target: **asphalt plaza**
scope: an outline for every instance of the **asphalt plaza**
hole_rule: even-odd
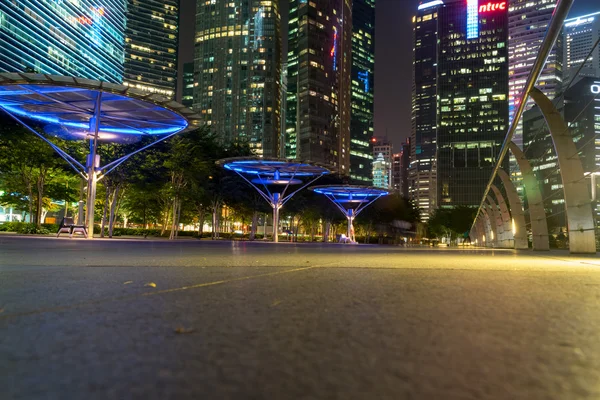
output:
[[[131,399],[296,399],[600,399],[600,260],[595,257],[573,257],[561,252],[542,253],[448,248],[440,249],[328,244],[261,243],[220,241],[95,240],[16,237],[0,235],[0,385],[3,399]]]

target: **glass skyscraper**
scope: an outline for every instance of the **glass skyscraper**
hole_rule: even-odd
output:
[[[566,73],[566,77],[565,81],[568,82],[575,74],[598,40],[600,36],[600,12],[567,19],[564,25],[564,40],[565,44],[564,59],[564,65]],[[596,46],[586,64],[581,70],[578,76],[584,76],[600,78],[600,46]]]
[[[127,13],[125,61],[124,70],[124,84],[133,87],[153,93],[157,93],[170,97],[174,97],[177,83],[178,16],[178,0],[127,0]]]
[[[343,175],[348,175],[350,164],[351,67],[352,37],[352,0],[290,0],[289,22],[286,133],[287,156],[295,158],[323,163],[336,170]]]
[[[481,1],[473,0],[461,1],[447,1],[439,8],[438,25],[439,48],[437,74],[438,117],[437,142],[437,187],[438,207],[444,208],[461,205],[478,206],[496,161],[509,124],[508,105],[508,7],[506,1]]]
[[[126,21],[126,5],[124,1],[114,0],[79,0],[75,1],[57,0],[1,0],[0,5],[0,71],[9,72],[35,72],[49,74],[66,75],[117,83],[121,83],[123,79],[124,45],[124,36]]]
[[[509,61],[509,114],[512,119],[520,100],[525,84],[544,38],[556,4],[556,0],[511,0],[509,10],[509,37],[508,41]],[[549,99],[553,100],[561,89],[562,81],[562,38],[559,39],[551,52],[536,85]],[[512,141],[522,148],[522,122],[520,121]],[[535,103],[530,98],[525,109],[530,109]]]
[[[248,142],[256,154],[276,158],[280,153],[281,89],[281,19],[278,0],[238,0],[220,1],[198,1],[196,7],[195,68],[194,109],[203,115],[206,122],[224,142],[239,140]]]
[[[426,221],[436,207],[436,143],[437,127],[436,123],[437,101],[437,71],[438,55],[437,34],[439,9],[443,2],[438,0],[423,3],[418,7],[417,14],[413,19],[413,41],[414,45],[413,64],[412,124],[411,129],[411,141],[408,197],[420,210],[421,220]]]
[[[352,106],[350,133],[350,177],[355,180],[359,180],[368,183],[372,182],[372,156],[369,144],[374,132],[374,80],[375,58],[375,0],[353,0],[352,11],[352,18],[353,24],[352,31],[351,108]]]

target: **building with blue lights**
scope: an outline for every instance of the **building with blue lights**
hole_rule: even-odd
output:
[[[372,180],[372,171],[371,164],[373,160],[370,147],[370,141],[374,133],[374,81],[375,59],[375,0],[353,0],[352,11],[352,19],[353,23],[352,34],[351,103],[350,140],[350,178],[370,184]]]
[[[179,0],[127,0],[127,19],[125,41],[124,84],[151,93],[157,93],[171,98],[175,96],[177,81],[177,71]]]
[[[291,0],[289,12],[287,108],[286,117],[286,155],[293,158],[309,160],[322,163],[344,175],[348,175],[350,170],[351,71],[352,33],[352,0]]]
[[[478,206],[498,157],[509,123],[508,98],[509,94],[508,53],[508,3],[503,0],[485,1],[469,0],[461,1],[446,1],[438,9],[437,111],[437,207],[444,208],[461,205]]]
[[[249,0],[198,1],[196,5],[196,29],[194,63],[194,93],[193,108],[203,116],[206,123],[223,142],[241,141],[248,142],[255,154],[267,157],[276,157],[280,155],[282,46],[281,39],[281,18],[278,1]]]
[[[0,72],[34,72],[50,74],[74,76],[116,83],[122,83],[124,72],[124,37],[126,22],[126,2],[117,0],[80,0],[76,1],[56,0],[14,0],[0,2]]]
[[[409,179],[408,192],[407,196],[420,211],[421,220],[426,221],[435,208],[437,203],[436,194],[436,167],[437,103],[437,68],[438,56],[437,37],[439,8],[444,3],[440,0],[435,0],[421,3],[418,7],[417,13],[413,18],[413,39],[414,43],[413,64],[412,120],[411,133],[410,165],[408,171]]]

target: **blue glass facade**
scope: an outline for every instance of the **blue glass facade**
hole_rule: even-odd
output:
[[[123,82],[124,40],[126,17],[126,5],[124,0],[14,0],[8,1],[2,0],[0,4],[0,72],[34,72],[74,76],[117,83]]]

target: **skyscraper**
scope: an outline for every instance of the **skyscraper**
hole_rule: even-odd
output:
[[[48,74],[67,75],[117,83],[121,83],[123,78],[125,15],[125,3],[117,1],[99,2],[95,0],[63,1],[47,0],[15,0],[0,2],[0,72],[36,72]]]
[[[598,40],[600,36],[600,12],[576,17],[565,20],[564,29],[564,35],[565,49],[564,54],[565,82],[569,82],[575,74]],[[600,78],[600,46],[596,46],[588,61],[582,69],[578,76],[582,77],[584,76]]]
[[[225,142],[239,140],[248,142],[256,154],[271,157],[279,156],[281,105],[281,20],[278,0],[232,0],[228,1],[198,1],[196,8],[195,73],[194,108],[204,116],[206,122]]]
[[[194,79],[194,62],[190,62],[183,65],[182,84],[181,101],[180,99],[181,104],[187,107],[191,108],[193,105]]]
[[[392,189],[392,173],[393,161],[392,144],[385,138],[378,138],[374,137],[371,139],[373,150],[372,174],[373,186],[386,189]]]
[[[410,155],[411,149],[410,140],[405,143],[402,143],[400,152],[393,154],[392,179],[392,189],[398,193],[403,197],[408,198],[408,186],[409,188],[408,170],[410,162]]]
[[[556,4],[556,0],[511,0],[509,8],[509,36],[508,43],[509,65],[509,114],[512,119],[520,100],[525,84],[544,38]],[[561,89],[562,81],[562,38],[557,41],[550,54],[536,85],[549,99],[553,100]],[[512,141],[522,148],[522,122],[520,121]],[[531,108],[535,103],[530,98],[525,109]]]
[[[286,137],[287,156],[324,163],[345,175],[349,172],[350,139],[351,87],[350,83],[351,61],[352,15],[351,0],[290,0],[290,7],[288,53],[288,77]]]
[[[411,148],[409,172],[409,199],[420,209],[421,219],[426,222],[430,214],[436,207],[436,145],[437,125],[436,121],[437,103],[437,72],[438,54],[437,37],[439,8],[444,4],[441,0],[435,0],[423,3],[418,6],[417,14],[413,19],[413,41],[414,45],[413,62],[413,81],[411,143]]]
[[[479,4],[477,0],[446,2],[439,10],[438,25],[439,49],[437,75],[438,116],[437,151],[437,187],[438,205],[443,208],[461,205],[478,206],[493,169],[509,124],[508,107],[508,9],[506,1],[498,0]]]
[[[127,0],[127,20],[125,44],[124,84],[138,89],[171,97],[175,96],[177,81],[178,18],[178,0]]]
[[[351,116],[350,139],[350,178],[370,183],[372,179],[371,163],[372,157],[369,142],[373,135],[374,125],[373,121],[374,109],[374,80],[375,58],[375,0],[353,0],[352,13],[352,32],[351,105],[352,109]]]

